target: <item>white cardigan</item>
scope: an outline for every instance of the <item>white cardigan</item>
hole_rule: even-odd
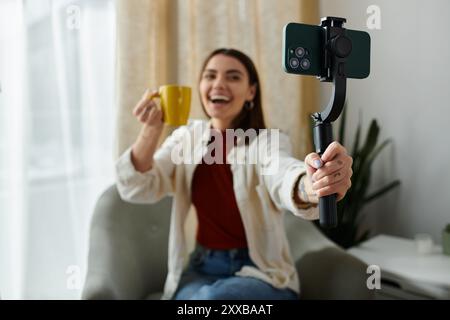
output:
[[[236,275],[254,277],[265,281],[278,288],[290,288],[299,294],[299,281],[285,232],[283,217],[285,209],[304,219],[318,219],[318,208],[301,209],[294,203],[293,196],[294,188],[300,176],[306,172],[305,163],[291,156],[291,147],[288,136],[278,131],[264,130],[264,134],[260,134],[246,146],[238,138],[238,145],[232,148],[227,155],[227,160],[231,165],[234,192],[246,234],[250,257],[257,267],[244,266]],[[177,288],[184,267],[187,251],[184,225],[191,205],[191,183],[195,168],[205,154],[211,132],[210,121],[200,120],[190,120],[188,124],[177,129],[168,137],[154,155],[154,161],[152,169],[144,173],[136,171],[131,161],[131,147],[116,162],[117,185],[122,200],[135,203],[153,203],[168,195],[173,195],[169,241],[168,272],[162,299],[171,299]],[[258,154],[258,161],[246,161],[245,147],[250,155]]]

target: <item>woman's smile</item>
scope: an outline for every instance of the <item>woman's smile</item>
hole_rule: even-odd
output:
[[[212,94],[208,96],[209,105],[214,108],[219,109],[219,108],[223,108],[232,103],[232,97],[229,96],[224,94]]]

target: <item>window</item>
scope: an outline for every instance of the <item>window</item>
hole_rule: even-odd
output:
[[[115,116],[114,103],[115,16],[113,0],[43,1],[7,1],[2,3],[2,17],[14,13],[21,15],[21,29],[8,25],[5,30],[3,21],[0,41],[18,39],[9,56],[0,56],[2,66],[11,62],[11,56],[17,56],[10,71],[0,72],[2,89],[0,96],[0,148],[2,156],[0,164],[0,233],[8,227],[9,240],[15,239],[20,243],[20,247],[0,246],[0,260],[7,259],[14,261],[8,268],[17,267],[17,273],[5,290],[0,288],[3,297],[45,299],[50,298],[67,299],[79,297],[86,263],[89,221],[96,201],[103,190],[114,181],[113,145]],[[75,282],[71,270],[79,270],[81,279]],[[69,277],[77,285],[68,286]],[[17,20],[9,19],[9,23],[17,25]],[[20,253],[12,253],[19,248]]]

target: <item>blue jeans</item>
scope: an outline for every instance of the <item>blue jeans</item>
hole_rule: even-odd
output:
[[[255,266],[249,256],[247,249],[217,250],[207,249],[199,245],[191,255],[189,265],[187,269],[182,275],[178,289],[174,296],[174,300],[294,300],[298,299],[298,294],[290,289],[278,289],[266,282],[255,278],[235,276],[234,273],[241,269],[245,265]]]

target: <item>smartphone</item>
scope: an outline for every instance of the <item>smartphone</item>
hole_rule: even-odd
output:
[[[283,68],[288,73],[304,75],[310,75],[319,77],[325,74],[323,58],[325,30],[320,26],[295,23],[288,23],[283,30]],[[351,78],[362,79],[368,77],[370,70],[370,37],[367,32],[345,29],[345,34],[352,42],[352,50],[346,61],[345,69],[347,78]]]

